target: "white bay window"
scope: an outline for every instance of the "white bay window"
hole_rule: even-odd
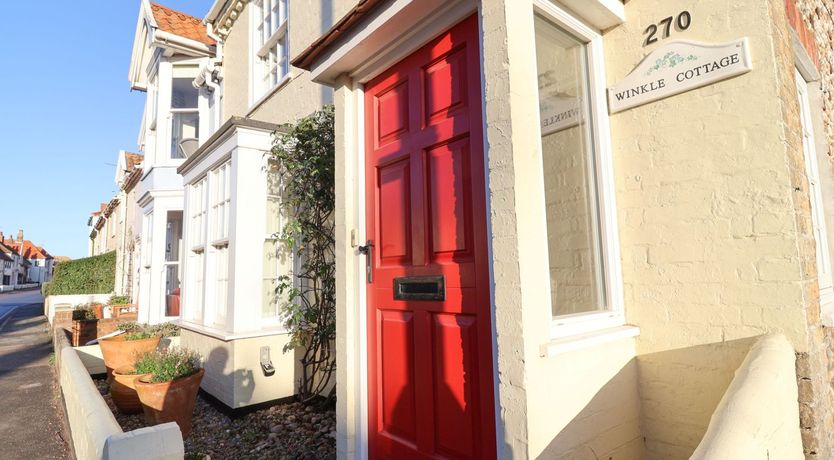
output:
[[[215,287],[214,318],[215,324],[224,324],[228,305],[229,257],[228,245],[231,190],[231,162],[227,162],[211,172],[211,181],[210,185],[212,200],[210,233],[211,231],[214,260],[214,283]]]
[[[207,179],[203,178],[188,188],[189,229],[189,240],[191,245],[189,259],[190,268],[189,291],[189,304],[190,318],[197,320],[203,319],[204,289],[205,251],[206,241],[206,216],[208,212],[207,187]]]

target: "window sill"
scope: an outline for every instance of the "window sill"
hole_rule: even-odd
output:
[[[285,86],[292,80],[295,78],[291,69],[274,87],[266,91],[266,93],[255,100],[249,108],[246,115],[247,118],[251,117],[254,112],[277,92]]]
[[[550,357],[586,348],[590,348],[614,341],[640,336],[640,328],[632,325],[623,325],[580,334],[572,336],[555,339],[541,346],[540,356],[545,357]]]
[[[223,248],[225,248],[229,246],[229,241],[227,238],[223,238],[225,239],[216,240],[211,243],[211,246],[218,249]]]
[[[175,322],[182,328],[197,333],[215,338],[224,341],[228,341],[276,335],[288,334],[285,328],[279,327],[264,329],[253,331],[238,332],[236,333],[210,327],[180,319],[181,320]]]

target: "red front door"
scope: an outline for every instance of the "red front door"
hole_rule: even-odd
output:
[[[471,16],[366,84],[366,188],[368,236],[372,239],[372,278],[368,285],[369,414],[369,449],[371,459],[452,458],[486,459],[495,457],[495,425],[482,128],[478,31],[476,16]]]

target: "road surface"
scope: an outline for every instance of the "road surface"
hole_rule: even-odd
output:
[[[54,382],[54,374],[49,358],[52,353],[52,346],[46,319],[43,315],[42,298],[38,289],[0,294],[0,407],[2,411],[0,418],[0,459],[64,459],[69,458],[65,432]]]
[[[16,291],[5,293],[0,293],[0,333],[3,329],[2,325],[9,319],[11,313],[15,308],[36,303],[41,303],[43,299],[38,289],[32,289],[34,290]]]

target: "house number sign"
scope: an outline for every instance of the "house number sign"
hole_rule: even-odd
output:
[[[662,32],[662,38],[664,39],[669,37],[673,23],[678,32],[686,30],[690,27],[692,20],[691,14],[687,11],[683,11],[676,16],[670,16],[661,20],[658,23],[649,25],[644,32],[646,36],[644,43],[645,46],[655,43],[659,40],[657,36],[658,32]]]
[[[613,113],[682,93],[752,71],[752,64],[747,37],[721,44],[712,44],[683,40],[670,41],[654,50],[637,65],[631,73],[608,89],[609,112]]]

